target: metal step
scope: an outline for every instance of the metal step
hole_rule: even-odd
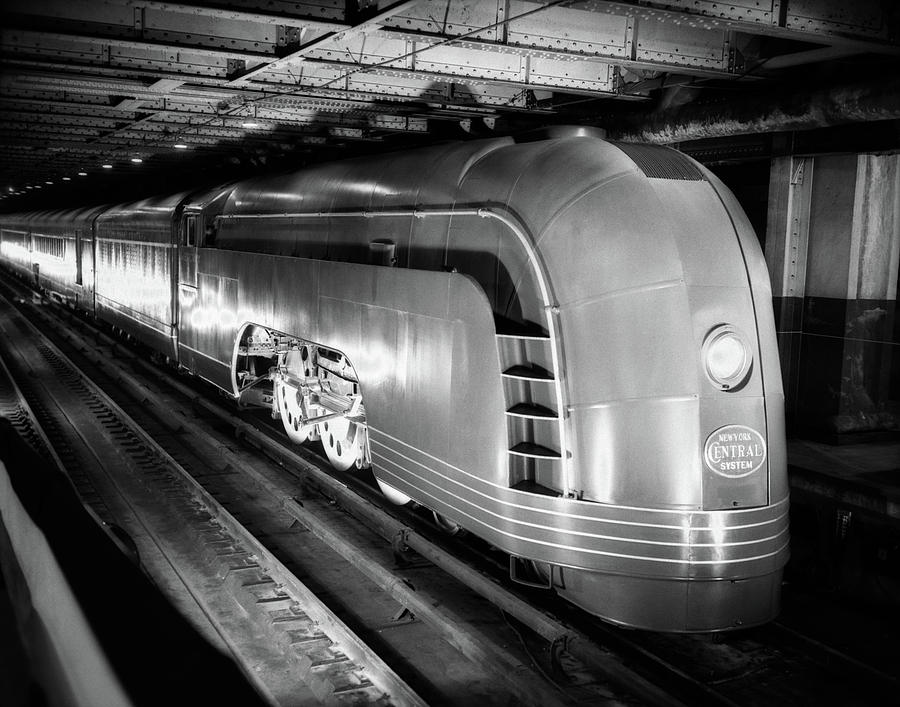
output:
[[[549,334],[539,325],[533,322],[519,322],[503,317],[499,315],[495,315],[495,329],[498,337],[531,340],[549,340]]]
[[[509,449],[509,453],[519,456],[541,459],[561,459],[561,455],[559,452],[540,445],[529,442],[521,442]]]
[[[530,365],[515,365],[505,370],[501,373],[504,377],[535,381],[548,382],[555,380],[553,376],[549,371],[538,366]]]
[[[558,419],[558,414],[554,411],[544,406],[538,404],[521,402],[514,405],[507,410],[507,415],[517,417],[531,419]]]

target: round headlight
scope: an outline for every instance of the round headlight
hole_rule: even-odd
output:
[[[706,373],[713,384],[722,390],[732,389],[744,382],[750,370],[752,363],[752,354],[747,340],[735,327],[728,325],[720,325],[712,330],[707,336],[702,347],[702,357]]]

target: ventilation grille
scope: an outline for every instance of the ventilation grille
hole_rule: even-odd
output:
[[[698,181],[706,180],[699,168],[687,157],[681,153],[670,148],[618,142],[614,144],[630,158],[647,177],[652,178]]]

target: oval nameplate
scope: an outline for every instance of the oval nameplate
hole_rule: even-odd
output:
[[[761,468],[766,461],[766,444],[762,435],[754,429],[740,425],[728,425],[716,430],[707,438],[704,450],[705,461],[710,470],[722,476],[730,478],[737,478],[749,475]]]

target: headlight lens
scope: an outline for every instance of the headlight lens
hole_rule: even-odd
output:
[[[750,370],[752,363],[752,354],[746,338],[734,327],[730,325],[720,325],[712,330],[707,336],[703,345],[702,356],[705,370],[712,383],[722,390],[732,389],[744,382]]]

